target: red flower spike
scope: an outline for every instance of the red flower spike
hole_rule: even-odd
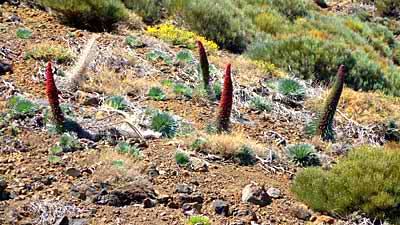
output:
[[[231,75],[231,64],[227,64],[224,80],[223,91],[222,91],[218,117],[217,123],[217,127],[220,132],[227,131],[229,130],[231,111],[232,111],[233,99],[233,87]]]
[[[204,89],[208,91],[209,91],[210,87],[210,79],[209,64],[206,52],[204,47],[201,41],[197,41],[198,49],[199,49],[200,65],[202,74]]]
[[[55,84],[54,78],[52,70],[51,62],[49,62],[46,69],[46,92],[48,99],[52,112],[54,121],[58,127],[62,128],[64,123],[64,118],[63,113],[60,107],[59,101],[58,90]]]

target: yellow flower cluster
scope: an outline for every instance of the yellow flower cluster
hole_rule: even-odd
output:
[[[287,74],[283,71],[275,66],[274,64],[259,60],[255,61],[253,61],[256,66],[263,71],[263,72],[268,73],[275,77],[279,78],[283,78],[287,77]]]
[[[173,25],[169,24],[166,24],[156,27],[151,26],[147,28],[147,33],[158,38],[171,43],[175,45],[184,45],[190,48],[196,48],[196,41],[200,40],[208,51],[213,51],[219,49],[218,45],[214,42],[206,39],[206,38],[199,35],[193,32],[188,31],[178,28]]]

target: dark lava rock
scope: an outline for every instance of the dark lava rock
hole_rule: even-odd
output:
[[[225,201],[221,200],[216,200],[213,202],[213,206],[215,213],[221,215],[225,216],[229,216],[229,203]]]
[[[242,201],[245,203],[249,203],[261,206],[265,206],[271,203],[272,201],[264,187],[261,187],[255,184],[248,184],[242,191]]]
[[[182,193],[178,195],[178,202],[182,205],[186,203],[203,203],[204,201],[203,195],[200,193],[196,193],[191,195]]]
[[[10,64],[0,62],[0,75],[3,75],[7,73],[7,72],[11,72],[12,74],[13,70],[12,65]]]

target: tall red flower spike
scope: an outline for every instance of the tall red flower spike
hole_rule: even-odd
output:
[[[48,98],[49,104],[51,108],[53,116],[53,119],[56,124],[58,128],[63,128],[64,122],[64,118],[63,113],[60,107],[59,101],[58,90],[55,84],[54,77],[53,75],[51,62],[49,62],[46,69],[46,93]]]
[[[198,48],[199,50],[200,64],[202,75],[204,89],[208,91],[210,90],[210,79],[209,64],[206,52],[204,47],[201,41],[197,41]]]
[[[233,99],[233,85],[231,75],[231,64],[227,64],[224,80],[223,90],[221,95],[221,99],[219,108],[219,112],[217,122],[217,127],[219,132],[225,132],[229,130],[231,111],[232,111]]]

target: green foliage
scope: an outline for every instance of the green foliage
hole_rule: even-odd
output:
[[[220,83],[214,83],[212,86],[214,93],[216,99],[219,100],[221,99],[222,89],[222,87]]]
[[[37,105],[21,96],[14,96],[9,99],[7,104],[10,110],[9,112],[12,117],[15,118],[22,117],[31,116],[35,114],[39,108]]]
[[[169,114],[165,112],[157,112],[152,116],[151,123],[151,129],[153,129],[153,130],[161,133],[163,137],[173,138],[176,134],[178,125],[176,120]]]
[[[176,55],[176,61],[184,63],[189,63],[193,62],[193,57],[192,53],[188,50],[183,50],[179,51]]]
[[[299,17],[305,17],[310,15],[311,14],[312,6],[309,1],[305,0],[270,0],[271,3],[275,6],[277,10],[291,20],[295,20]]]
[[[281,33],[283,29],[287,29],[288,24],[286,18],[276,11],[274,10],[269,10],[269,11],[259,14],[255,19],[255,24],[258,29],[264,32],[275,35],[275,34],[280,33]]]
[[[327,171],[320,168],[308,168],[298,173],[295,178],[292,188],[292,192],[296,195],[298,199],[304,202],[313,209],[319,211],[325,211],[341,215],[346,215],[356,211],[361,211],[371,217],[377,217],[380,219],[397,219],[399,214],[400,194],[400,190],[398,186],[400,182],[400,176],[399,172],[400,158],[399,149],[393,150],[387,150],[375,147],[364,146],[356,149],[353,149],[346,158],[339,161],[332,169]]]
[[[142,156],[140,150],[134,146],[133,146],[126,142],[119,142],[117,146],[116,145],[116,149],[119,153],[124,154],[128,154],[136,158],[142,158]]]
[[[252,148],[246,145],[245,145],[243,146],[242,146],[235,156],[235,158],[239,160],[239,164],[245,166],[254,165],[256,161],[255,155],[254,154]]]
[[[128,36],[125,38],[125,42],[129,47],[134,48],[142,47],[144,44],[141,40],[136,37],[132,36]]]
[[[391,141],[400,142],[400,129],[395,120],[390,120],[387,126],[387,129],[385,134],[385,138],[386,140]]]
[[[120,170],[123,170],[125,166],[125,161],[120,159],[118,160],[113,160],[112,163],[113,166]]]
[[[113,96],[109,98],[108,98],[105,102],[106,105],[115,109],[120,110],[125,110],[128,106],[128,104],[122,96]]]
[[[385,16],[397,17],[398,19],[400,16],[400,2],[397,0],[378,0],[380,1],[375,1],[376,3],[375,2],[378,12]]]
[[[310,144],[297,144],[293,145],[288,145],[286,148],[287,153],[290,160],[296,164],[303,167],[316,166],[320,165],[320,161],[318,156],[315,152],[314,146]]]
[[[113,24],[119,21],[124,20],[128,18],[128,11],[124,5],[120,0],[40,0],[41,4],[54,10],[59,12],[66,21],[74,26],[88,28],[92,30],[97,31],[111,30]]]
[[[162,9],[165,4],[166,4],[166,0],[157,0],[159,1],[151,0],[123,0],[127,8],[132,10],[142,17],[144,22],[152,24],[159,21],[162,17]]]
[[[154,87],[150,88],[150,89],[148,93],[148,97],[149,95],[150,99],[157,101],[161,101],[165,100],[167,96],[166,95],[161,87]]]
[[[191,149],[193,149],[195,151],[201,151],[201,148],[202,150],[207,142],[207,140],[203,138],[198,138],[196,139],[195,139],[193,143],[191,145]]]
[[[62,153],[63,151],[63,150],[60,146],[56,145],[54,146],[52,146],[49,151],[50,154],[53,155],[58,155]]]
[[[34,45],[29,51],[27,51],[24,58],[27,59],[34,58],[32,59],[38,60],[47,61],[46,62],[54,60],[58,62],[59,63],[69,62],[73,60],[74,56],[70,49],[66,48],[61,45],[51,42],[45,42]]]
[[[152,50],[152,51],[147,53],[146,56],[147,59],[153,61],[161,60],[168,65],[171,65],[172,63],[172,59],[167,55],[163,52],[158,50]]]
[[[48,161],[52,164],[57,164],[61,162],[62,162],[62,161],[61,157],[54,155],[49,155],[48,157]]]
[[[250,107],[253,109],[263,112],[263,111],[270,112],[272,110],[272,106],[271,103],[266,100],[261,96],[257,95],[257,96],[252,99],[251,99],[250,103]]]
[[[192,92],[193,92],[191,88],[183,84],[175,84],[173,88],[173,92],[177,95],[182,95],[186,97],[191,98],[192,96]]]
[[[188,225],[211,225],[211,223],[208,217],[199,215],[197,216],[191,216],[188,221],[187,224]]]
[[[278,92],[283,95],[297,99],[303,99],[305,96],[305,87],[297,81],[292,79],[282,79],[278,81],[277,88]]]
[[[77,139],[76,135],[75,135],[68,133],[64,133],[60,138],[59,142],[59,146],[62,148],[63,152],[71,152],[75,151],[81,147],[79,140],[80,139]]]
[[[26,28],[18,28],[16,32],[16,36],[21,39],[30,39],[32,36],[32,31],[30,29]]]
[[[304,132],[306,136],[311,137],[315,135],[316,134],[319,123],[319,119],[317,119],[320,117],[318,117],[316,118],[315,118],[307,122],[304,128]]]
[[[177,151],[175,155],[175,160],[178,165],[183,166],[187,165],[190,161],[190,160],[189,156],[185,153],[180,151]]]
[[[192,30],[216,42],[220,46],[235,52],[242,52],[247,46],[246,33],[250,31],[249,29],[252,25],[250,19],[245,17],[239,8],[237,8],[231,0],[206,0],[202,1],[198,0],[192,0],[188,1],[182,2],[178,10],[184,21]]]

